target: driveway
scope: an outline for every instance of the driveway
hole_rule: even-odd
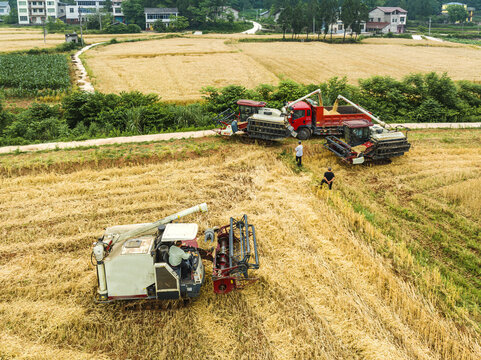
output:
[[[254,27],[252,29],[242,32],[242,34],[254,34],[262,29],[262,27],[259,23],[252,21]]]

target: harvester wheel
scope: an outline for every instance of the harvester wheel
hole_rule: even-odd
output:
[[[297,131],[297,138],[300,140],[306,140],[310,138],[311,134],[310,130],[306,128],[302,128]]]

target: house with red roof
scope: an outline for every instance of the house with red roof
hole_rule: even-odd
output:
[[[369,20],[366,27],[368,32],[381,33],[404,33],[405,31],[407,19],[407,11],[399,7],[377,7],[369,12]]]

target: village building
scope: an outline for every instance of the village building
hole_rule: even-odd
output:
[[[167,28],[171,20],[170,17],[173,16],[179,16],[178,8],[145,8],[144,11],[145,16],[146,30],[150,30],[153,29],[153,25],[157,20],[161,20]]]
[[[399,7],[377,7],[369,12],[369,20],[367,24],[367,31],[369,32],[386,34],[387,33],[395,33],[399,34],[405,32],[407,20],[407,11]]]
[[[27,25],[32,24],[32,25],[45,23],[49,17],[54,18],[62,18],[65,14],[65,5],[57,0],[17,0],[18,18],[19,24],[23,25]]]
[[[6,16],[10,14],[10,6],[8,2],[9,1],[1,1],[0,4],[0,16]]]

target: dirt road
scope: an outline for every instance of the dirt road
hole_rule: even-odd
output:
[[[0,154],[9,153],[18,151],[23,152],[29,152],[46,150],[96,146],[112,144],[131,143],[158,141],[163,141],[172,139],[193,138],[203,137],[217,135],[211,130],[196,131],[173,133],[169,133],[123,137],[85,140],[86,141],[58,142],[18,146],[12,146],[0,147]],[[481,128],[481,122],[477,123],[411,123],[401,124],[411,129],[448,128]],[[394,126],[399,124],[390,124]]]

